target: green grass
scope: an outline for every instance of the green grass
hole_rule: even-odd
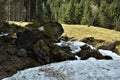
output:
[[[96,39],[105,40],[107,42],[112,42],[118,40],[116,41],[120,41],[120,32],[113,30],[103,28],[97,27],[92,27],[94,26],[89,27],[85,25],[72,25],[62,24],[62,25],[64,29],[64,31],[63,36],[74,37],[74,39],[79,40],[80,40],[87,37],[94,37]]]

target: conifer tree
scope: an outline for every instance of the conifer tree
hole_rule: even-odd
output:
[[[109,6],[106,2],[107,1],[101,1],[100,12],[99,13],[99,17],[100,25],[103,27],[108,28],[112,27],[110,26],[111,22],[112,22],[110,17],[109,14],[108,10]]]
[[[89,0],[85,0],[84,7],[85,5],[83,15],[82,19],[81,24],[87,24],[89,27],[91,24],[91,15],[93,14],[91,14],[90,1]]]
[[[83,14],[83,6],[82,2],[76,5],[75,14],[75,22],[76,24],[80,24]]]
[[[116,0],[110,4],[109,10],[110,12],[109,13],[113,23],[113,25],[115,29],[120,31],[120,3],[119,5],[120,1],[118,0]]]
[[[75,1],[71,0],[69,3],[67,11],[64,18],[64,22],[68,24],[74,24],[75,22],[75,9],[74,2]]]

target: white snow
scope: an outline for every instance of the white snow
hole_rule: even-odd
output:
[[[0,37],[5,36],[9,35],[7,34],[9,33],[5,33],[1,32]]]
[[[78,56],[76,55],[75,55],[75,58],[78,60],[82,59]]]
[[[112,57],[114,59],[120,59],[120,56],[113,52],[112,51],[99,49],[99,52],[103,55],[108,55]]]
[[[44,31],[44,26],[42,26],[38,28],[40,31]]]
[[[54,63],[39,67],[32,68],[17,72],[17,74],[16,74],[11,77],[3,79],[1,80],[120,80],[120,59],[118,60],[97,60],[93,58],[89,58],[88,60],[83,60],[85,61],[81,60],[67,61],[66,61],[58,63]]]
[[[81,42],[76,41],[70,42],[61,41],[60,43],[54,43],[57,45],[62,47],[65,46],[69,46],[71,50],[71,53],[76,53],[80,51],[82,49],[80,47],[86,44],[87,43]]]
[[[19,71],[11,77],[5,78],[1,80],[120,80],[120,56],[119,56],[112,52],[107,50],[101,50],[100,48],[99,52],[104,55],[108,55],[114,58],[112,59],[114,60],[98,60],[92,57],[86,60],[81,60],[65,61],[57,63],[54,63],[38,67],[31,68],[21,71]],[[80,46],[85,45],[85,43],[81,42],[64,42],[64,41],[60,43],[55,43],[56,45],[63,46],[71,46],[69,47],[73,50],[71,51],[75,51],[75,49],[79,50]],[[81,59],[77,56],[74,56],[79,59]],[[79,49],[78,47],[79,46]],[[94,50],[94,47],[93,48]]]

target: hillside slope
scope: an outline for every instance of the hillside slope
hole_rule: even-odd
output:
[[[120,32],[113,30],[103,28],[97,27],[92,27],[94,26],[89,27],[85,25],[70,25],[62,24],[63,28],[64,28],[64,32],[63,36],[74,37],[74,39],[80,40],[87,37],[94,37],[96,39],[105,40],[107,42],[116,41],[116,40],[120,41]]]

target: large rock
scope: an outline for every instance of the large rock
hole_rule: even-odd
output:
[[[17,44],[16,44],[18,48],[31,49],[33,48],[33,44],[34,44],[36,39],[35,36],[34,32],[31,31],[26,29],[27,30],[21,31],[23,32],[18,32],[17,35]]]
[[[69,60],[75,60],[76,59],[74,55],[71,54],[70,49],[69,47],[62,47],[56,46],[52,46],[51,54],[52,54],[51,58],[53,59],[53,62],[57,62]]]
[[[67,60],[71,60],[75,59],[74,55],[67,54],[69,53],[69,49],[63,49],[55,45],[54,46],[54,42],[56,42],[62,34],[64,30],[63,29],[61,25],[57,22],[49,21],[41,25],[37,25],[37,27],[33,29],[32,26],[33,28],[35,24],[29,25],[27,26],[31,26],[31,28],[29,27],[21,28],[23,27],[18,28],[18,25],[16,28],[15,26],[13,27],[8,24],[5,25],[9,28],[6,28],[6,29],[2,27],[0,30],[10,33],[10,34],[15,33],[16,33],[16,38],[12,38],[12,36],[11,35],[2,37],[0,37],[0,52],[1,50],[0,57],[0,63],[3,65],[0,68],[3,70],[1,71],[0,72],[0,77],[6,75],[4,76],[9,76],[16,72],[18,70],[24,69],[30,67],[37,66],[45,64],[54,62],[58,62]]]
[[[26,57],[27,55],[27,51],[24,49],[22,48],[18,50],[17,55],[21,57]]]
[[[83,49],[76,54],[77,55],[82,58],[81,59],[81,60],[85,60],[91,57],[93,57],[97,59],[112,59],[112,57],[108,56],[104,56],[98,51],[94,49],[92,49],[87,45],[85,45],[80,48]]]
[[[64,29],[63,29],[61,24],[55,21],[47,21],[46,22],[42,22],[42,23],[39,22],[35,22],[26,26],[28,28],[31,30],[36,30],[37,29],[38,31],[38,28],[40,32],[41,31],[45,37],[52,40],[53,41],[57,41],[60,36],[61,36],[64,31]]]
[[[52,44],[48,44],[43,40],[42,39],[38,41],[34,46],[34,54],[35,54],[37,59],[41,64],[45,64],[53,62],[58,62],[68,60],[74,60],[75,59],[74,55],[69,54],[70,52],[69,53],[70,50],[66,48],[67,49],[64,49],[58,46]]]
[[[110,50],[114,52],[115,52],[115,49],[117,45],[120,45],[120,41],[116,41],[105,45],[99,46],[98,49]]]

